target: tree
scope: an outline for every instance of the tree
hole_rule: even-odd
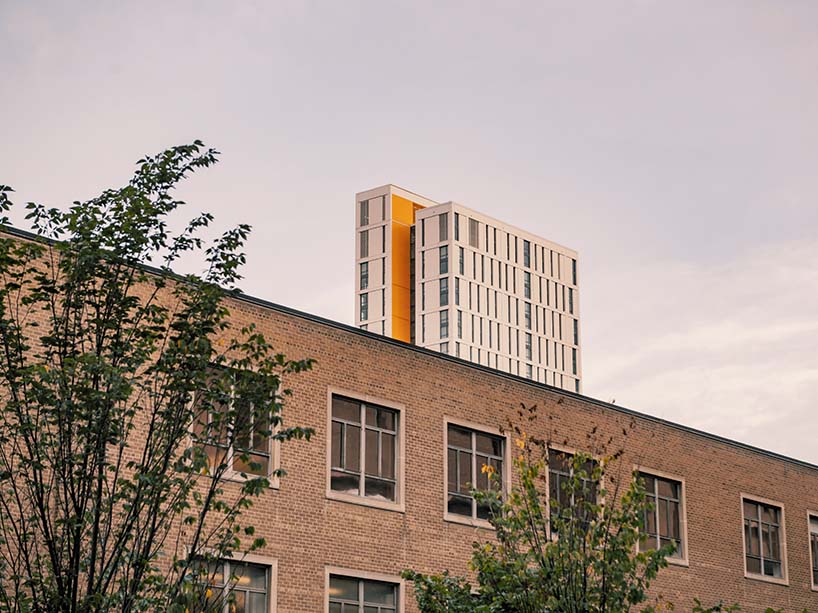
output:
[[[608,452],[612,439],[600,442],[597,431],[588,434],[597,453],[562,454],[555,451],[551,441],[530,436],[518,425],[512,427],[517,455],[513,463],[517,480],[503,500],[498,486],[486,491],[474,491],[473,495],[491,506],[490,522],[496,531],[496,540],[475,543],[470,567],[476,574],[477,590],[464,579],[445,575],[430,576],[411,571],[404,572],[404,577],[414,582],[418,604],[424,613],[498,612],[529,613],[552,611],[563,613],[620,613],[646,601],[649,584],[667,563],[666,558],[673,550],[671,545],[656,551],[637,551],[644,513],[650,508],[641,481],[634,475],[623,480],[612,470],[623,451]],[[537,420],[537,407],[523,408],[518,414],[523,423]],[[549,466],[559,462],[563,478],[548,482]],[[485,465],[484,472],[492,473],[491,467]]]
[[[224,297],[234,292],[245,257],[241,250],[251,228],[240,224],[206,245],[202,235],[213,217],[199,214],[179,233],[170,232],[171,214],[184,204],[172,192],[186,175],[217,162],[218,153],[198,141],[142,159],[130,183],[63,211],[29,203],[27,208],[33,231],[46,240],[30,240],[4,232],[0,239],[0,577],[0,612],[199,611],[214,607],[227,593],[208,589],[213,560],[257,549],[265,544],[242,515],[282,472],[267,469],[269,442],[310,436],[310,429],[283,426],[282,409],[290,392],[281,387],[281,377],[310,369],[312,359],[291,360],[277,353],[257,329],[232,327]],[[170,270],[181,256],[203,256],[206,271],[200,275],[175,276]],[[0,185],[0,231],[8,225],[11,188]]]

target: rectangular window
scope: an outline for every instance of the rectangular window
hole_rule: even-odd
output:
[[[425,279],[426,275],[425,261],[426,251],[421,251],[420,253],[421,265],[421,279]]]
[[[360,232],[360,258],[365,258],[369,256],[369,251],[368,230],[363,230],[365,231]]]
[[[360,202],[360,226],[364,226],[369,225],[369,200],[365,200]]]
[[[422,218],[424,219],[421,219],[421,247],[425,246],[425,242],[426,232],[425,228],[426,226],[426,218]]]
[[[575,345],[579,345],[578,321],[578,320],[574,319],[573,322],[573,331],[574,343]]]
[[[472,495],[473,490],[484,491],[495,490],[503,486],[504,441],[502,437],[452,424],[447,425],[447,513],[475,519],[489,519],[490,511],[487,505],[478,503]],[[490,476],[496,474],[497,480]]]
[[[643,519],[644,523],[643,534],[639,545],[641,551],[656,550],[671,544],[675,545],[676,549],[671,557],[683,560],[686,556],[684,549],[682,524],[683,518],[682,495],[682,486],[681,482],[640,472],[638,476],[641,481],[646,492],[646,498],[651,508],[645,510]]]
[[[455,280],[455,305],[459,306],[460,304],[460,281],[459,277],[455,277],[454,282]]]
[[[458,257],[459,261],[459,274],[461,275],[465,275],[464,264],[464,249],[463,247],[459,247],[459,253]]]
[[[526,302],[524,305],[524,315],[525,327],[530,330],[532,326],[531,309],[531,303]]]
[[[439,306],[447,306],[449,302],[449,293],[448,278],[444,277],[439,280]]]
[[[809,518],[810,542],[812,575],[812,585],[814,588],[818,588],[818,515],[811,515]]]
[[[570,314],[574,314],[574,291],[572,288],[568,288],[568,299],[569,309],[568,309]]]
[[[572,282],[575,287],[577,284],[577,263],[575,259],[572,259]]]
[[[533,378],[533,372],[532,365],[530,364],[526,364],[526,378],[531,379]]]
[[[523,271],[524,283],[524,296],[527,300],[531,298],[531,274],[527,271]]]
[[[597,494],[597,487],[592,477],[596,462],[592,460],[587,460],[581,468],[580,486],[573,489],[570,485],[575,473],[575,462],[573,454],[553,449],[548,449],[548,466],[549,494],[552,509],[556,508],[557,512],[561,513],[569,509],[573,509],[582,516],[586,514],[579,503],[585,501],[591,504],[596,504]]]
[[[360,289],[367,289],[368,287],[369,272],[368,269],[368,262],[364,262],[360,264]]]
[[[272,416],[265,399],[270,399],[275,393],[274,389],[267,390],[267,379],[260,375],[247,371],[232,371],[213,367],[209,380],[208,389],[201,394],[201,409],[192,427],[192,437],[206,454],[210,471],[249,477],[269,476],[273,468],[272,453]]]
[[[457,337],[458,339],[462,339],[462,311],[458,310],[457,313]]]
[[[365,322],[368,318],[368,294],[363,292],[360,296],[360,320]]]
[[[578,353],[576,348],[572,348],[572,371],[574,375],[578,375]]]
[[[440,311],[440,333],[439,338],[443,339],[448,338],[449,332],[449,327],[448,310]]]
[[[532,335],[529,333],[525,333],[525,354],[526,360],[532,360]]]
[[[330,575],[329,584],[329,613],[394,613],[398,611],[398,585],[394,583],[360,579],[346,576]]]
[[[448,342],[445,342],[440,344],[440,352],[446,354],[448,354],[449,350],[449,346]]]
[[[455,241],[459,241],[459,224],[460,218],[459,213],[454,213],[454,239]]]
[[[524,267],[530,268],[531,262],[531,257],[530,251],[531,243],[527,240],[523,240],[523,263]]]
[[[439,241],[444,241],[448,240],[448,213],[442,213],[439,217]]]
[[[440,246],[439,253],[439,274],[448,274],[448,246]]]
[[[270,580],[270,568],[263,565],[251,564],[228,560],[207,564],[208,582],[207,597],[207,611],[230,613],[238,611],[245,613],[268,613],[270,605],[270,596],[269,592]]]
[[[469,245],[473,247],[477,248],[479,244],[479,223],[477,220],[469,218]]]
[[[332,401],[331,464],[331,489],[337,492],[384,501],[396,501],[396,495],[398,411],[339,396],[333,395]]]
[[[781,519],[781,508],[776,506],[763,503],[748,499],[742,499],[743,507],[746,573],[777,578],[783,578],[783,539]]]

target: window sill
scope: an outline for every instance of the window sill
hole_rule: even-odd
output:
[[[342,502],[383,510],[401,513],[405,513],[405,506],[403,503],[378,500],[356,495],[342,493],[331,490],[327,490],[326,495],[326,499]]]
[[[461,516],[459,515],[446,512],[444,515],[444,521],[488,530],[494,531],[495,529],[488,520],[485,520],[477,518]]]
[[[685,568],[689,568],[689,560],[686,558],[679,558],[667,557],[666,559],[669,565],[671,565]]]
[[[221,482],[242,484],[252,479],[261,478],[263,475],[252,475],[242,476],[241,472],[227,471],[220,477]],[[280,477],[267,475],[267,479],[269,483],[269,489],[280,490]],[[202,474],[201,476],[207,477],[212,479],[214,477],[209,474]]]
[[[783,586],[789,586],[788,578],[780,578],[772,577],[764,575],[751,573],[745,571],[744,575],[746,579],[754,580]]]

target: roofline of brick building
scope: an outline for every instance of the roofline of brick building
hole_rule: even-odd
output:
[[[421,354],[429,357],[454,363],[485,374],[510,380],[552,393],[587,402],[602,408],[635,418],[658,424],[739,449],[789,463],[807,469],[818,471],[818,465],[678,423],[618,405],[535,381],[452,356],[361,329],[353,325],[347,324],[285,306],[254,296],[240,292],[227,292],[232,299],[275,311],[322,325]],[[11,226],[0,226],[0,231],[25,239],[53,244],[57,241]],[[146,271],[158,274],[168,274],[167,272],[151,265],[141,264]]]

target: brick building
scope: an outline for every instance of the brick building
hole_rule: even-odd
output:
[[[653,479],[649,486],[668,515],[658,518],[655,539],[679,536],[682,550],[653,584],[652,591],[675,603],[679,610],[689,609],[692,600],[738,602],[748,611],[762,611],[769,606],[789,611],[818,610],[818,576],[816,554],[818,539],[818,467],[453,357],[244,296],[230,305],[237,323],[255,322],[277,347],[292,357],[315,357],[319,362],[314,371],[296,376],[290,383],[294,393],[284,419],[316,429],[312,442],[288,442],[278,460],[289,475],[252,510],[270,544],[264,555],[275,575],[271,588],[278,611],[416,611],[411,587],[401,584],[400,570],[466,572],[472,541],[491,537],[479,509],[462,495],[461,485],[480,463],[493,463],[508,476],[510,443],[499,433],[521,404],[536,404],[551,415],[536,436],[551,436],[570,449],[586,449],[588,432],[597,425],[602,436],[611,435],[625,447],[620,469],[638,468]],[[357,607],[364,598],[375,608]],[[633,425],[625,441],[621,430]]]

